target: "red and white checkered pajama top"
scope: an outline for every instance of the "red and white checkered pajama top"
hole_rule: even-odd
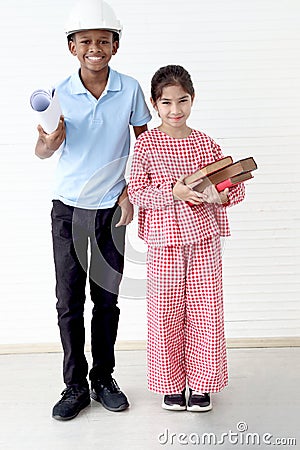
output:
[[[140,135],[135,145],[130,180],[128,188],[129,197],[132,203],[139,206],[139,237],[146,241],[147,245],[158,246],[183,245],[195,243],[214,235],[230,236],[226,207],[231,206],[243,200],[245,193],[243,184],[230,188],[227,206],[206,203],[191,207],[183,201],[175,201],[172,192],[172,186],[180,176],[191,174],[197,170],[223,157],[221,149],[210,137],[199,131],[193,130],[187,138],[180,139],[174,138],[155,128]]]

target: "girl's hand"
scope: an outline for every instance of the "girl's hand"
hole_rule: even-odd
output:
[[[206,201],[207,201],[207,196],[205,192],[201,193],[194,191],[193,190],[191,185],[185,185],[183,180],[188,175],[182,175],[176,183],[173,188],[173,196],[175,200],[181,200],[187,202],[188,202],[194,205],[198,205]],[[199,184],[199,181],[196,183]]]
[[[204,189],[203,193],[205,193],[207,197],[205,201],[208,203],[225,204],[228,200],[228,195],[229,189],[227,188],[223,191],[219,193],[216,188],[214,184],[208,186]]]

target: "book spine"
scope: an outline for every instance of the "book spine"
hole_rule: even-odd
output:
[[[227,188],[229,188],[235,185],[237,183],[232,183],[231,179],[230,178],[226,180],[217,184],[216,187],[217,191],[220,192],[224,191]]]

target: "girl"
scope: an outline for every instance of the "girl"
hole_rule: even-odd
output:
[[[184,178],[198,169],[223,157],[220,147],[209,137],[201,132],[190,128],[187,124],[195,94],[190,75],[182,66],[170,65],[158,70],[152,78],[151,87],[151,102],[162,122],[159,127],[143,133],[136,142],[129,187],[129,197],[133,203],[139,206],[139,236],[148,243],[147,266],[148,367],[148,385],[150,390],[163,394],[162,408],[173,410],[207,411],[212,409],[210,393],[219,391],[227,385],[227,368],[223,310],[221,253],[220,236],[229,236],[226,208],[239,202],[244,198],[244,185],[235,186],[219,194],[214,185],[206,188],[203,193],[195,192],[183,182]],[[186,384],[189,388],[186,402]]]

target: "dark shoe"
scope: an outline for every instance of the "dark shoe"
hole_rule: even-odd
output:
[[[100,402],[106,409],[116,412],[122,411],[128,408],[129,404],[126,396],[120,389],[115,380],[112,378],[105,382],[100,380],[96,380],[91,382],[91,390],[90,394],[93,400]]]
[[[204,394],[197,393],[193,393],[195,392],[190,389],[189,390],[190,394],[188,402],[187,409],[189,411],[200,412],[204,412],[208,411],[212,409],[212,404],[209,393],[202,393]]]
[[[185,410],[186,408],[185,388],[182,392],[183,393],[173,394],[168,394],[164,395],[162,403],[162,408],[164,409],[178,411]]]
[[[68,420],[72,419],[77,416],[79,412],[90,404],[90,399],[89,390],[88,386],[70,386],[65,389],[62,393],[62,398],[54,405],[52,413],[52,417],[57,420]]]

